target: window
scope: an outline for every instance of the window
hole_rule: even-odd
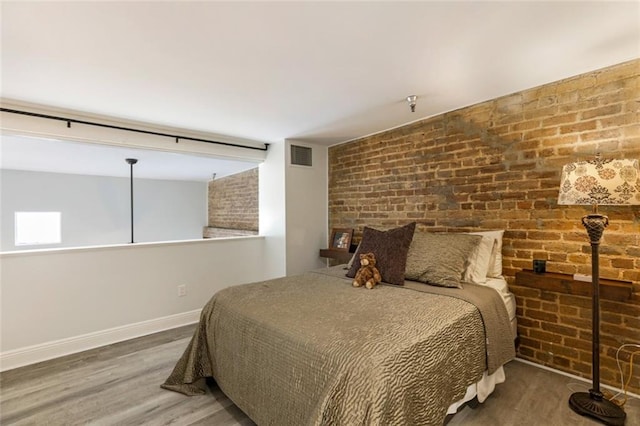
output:
[[[15,245],[32,245],[55,244],[61,243],[61,212],[15,212]]]

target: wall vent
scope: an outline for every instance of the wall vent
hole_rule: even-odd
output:
[[[291,145],[291,164],[294,165],[308,166],[312,166],[312,148],[303,146]]]

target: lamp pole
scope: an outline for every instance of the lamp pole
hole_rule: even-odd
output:
[[[133,186],[133,165],[139,161],[133,158],[127,158],[126,161],[130,166],[130,203],[131,235],[131,243],[134,243],[134,209]]]

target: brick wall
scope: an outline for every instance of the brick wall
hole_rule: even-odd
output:
[[[587,377],[591,377],[592,298],[577,296],[555,291],[544,290],[517,285],[511,287],[518,300],[518,318],[521,343],[517,356]],[[600,340],[602,348],[600,366],[601,382],[620,387],[620,377],[615,359],[617,348],[624,343],[640,343],[638,336],[640,328],[640,305],[636,298],[636,303],[625,303],[601,297],[601,328]],[[637,394],[640,387],[640,374],[636,373],[639,365],[636,359],[634,366],[635,371],[629,390]],[[621,358],[626,369],[629,365],[630,352],[635,349],[621,351]],[[625,380],[629,372],[625,371]]]
[[[211,181],[208,187],[208,226],[214,228],[238,229],[252,231],[258,231],[258,167],[244,172]]]
[[[504,229],[504,273],[518,301],[519,332],[522,337],[519,357],[586,377],[590,376],[590,298],[555,294],[515,285],[515,271],[531,269],[533,259],[547,259],[547,270],[554,272],[591,274],[590,249],[587,234],[579,219],[591,209],[579,206],[557,206],[557,199],[561,167],[568,162],[590,158],[597,152],[616,158],[640,158],[640,59],[502,97],[329,148],[329,201],[330,227],[353,228],[358,239],[364,225],[391,226],[417,221],[422,231],[463,231],[487,229]],[[623,343],[640,343],[640,207],[602,207],[600,211],[609,216],[611,222],[602,239],[600,261],[601,277],[632,281],[634,297],[626,303],[602,302],[602,379],[604,383],[621,386],[612,353]],[[630,390],[640,393],[640,363],[639,359]],[[623,352],[623,359],[629,359],[629,352]]]

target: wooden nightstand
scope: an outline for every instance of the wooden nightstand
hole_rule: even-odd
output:
[[[341,263],[348,263],[353,255],[353,253],[345,251],[329,249],[320,249],[319,256],[324,258],[336,260],[338,264]]]
[[[530,270],[524,270],[516,272],[516,285],[567,294],[592,297],[592,283],[583,281],[574,280],[572,275],[548,272],[542,273],[536,273]],[[600,295],[601,299],[623,302],[627,302],[632,299],[632,282],[613,280],[599,278]]]

